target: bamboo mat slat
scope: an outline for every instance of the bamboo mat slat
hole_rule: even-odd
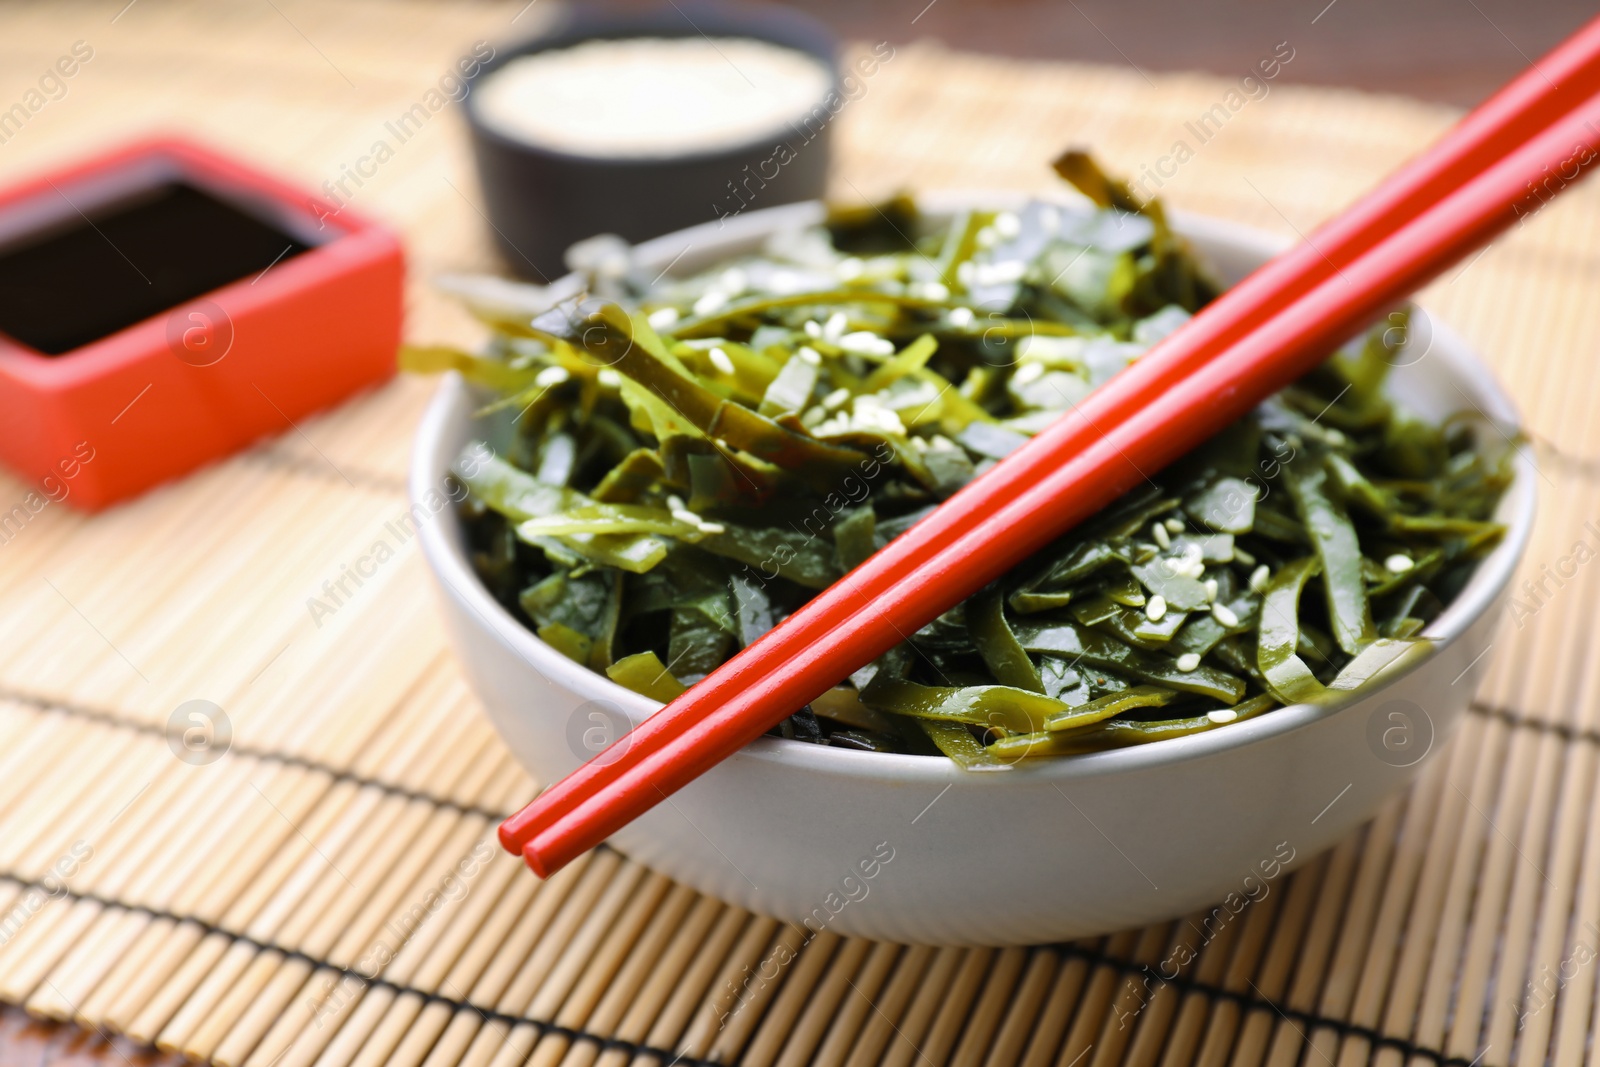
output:
[[[1543,505],[1516,612],[1506,615],[1473,710],[1406,796],[1220,928],[1210,913],[1070,944],[1006,950],[905,947],[803,932],[705,899],[602,848],[543,884],[494,846],[494,823],[535,790],[481,717],[437,626],[425,569],[411,540],[319,625],[305,606],[403,512],[408,441],[431,384],[399,379],[141,499],[91,519],[53,504],[0,540],[0,999],[231,1067],[620,1067],[684,1063],[1140,1067],[1575,1066],[1595,1062],[1600,1012],[1600,702],[1595,610],[1600,577],[1600,432],[1590,415],[1600,334],[1600,189],[1580,189],[1429,290],[1423,299],[1485,352],[1521,404],[1537,441]],[[0,149],[10,178],[53,165],[103,141],[179,126],[316,188],[369,145],[474,42],[532,30],[553,4],[195,4],[12,4],[0,11],[0,56],[7,70],[33,71],[82,38],[96,51],[69,88]],[[927,44],[900,48],[840,115],[835,192],[850,199],[913,188],[1048,188],[1047,159],[1068,143],[1088,144],[1124,173],[1144,175],[1230,87],[1225,79],[979,58]],[[1443,128],[1451,113],[1405,100],[1279,85],[1242,109],[1156,190],[1174,204],[1289,233],[1311,227]],[[407,331],[417,340],[477,341],[474,326],[425,284],[438,271],[493,268],[458,116],[446,109],[358,191],[354,205],[401,228],[411,255]],[[231,748],[215,762],[182,762],[167,745],[168,716],[189,700],[212,701],[231,721]],[[0,514],[27,488],[0,477]]]

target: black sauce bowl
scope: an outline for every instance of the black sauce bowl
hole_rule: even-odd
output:
[[[784,7],[703,0],[679,0],[660,9],[637,10],[573,5],[555,25],[532,38],[502,48],[468,81],[474,87],[514,58],[598,39],[710,37],[751,38],[794,49],[821,59],[832,70],[833,88],[810,112],[796,116],[788,129],[738,146],[667,157],[601,158],[568,153],[509,137],[487,126],[476,113],[476,94],[468,94],[466,112],[478,175],[496,245],[514,272],[544,282],[565,274],[564,253],[575,242],[605,232],[636,242],[749,209],[818,198],[824,195],[831,148],[831,119],[840,98],[836,38],[824,25],[798,11]]]

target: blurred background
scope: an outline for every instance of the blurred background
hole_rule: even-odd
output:
[[[1071,60],[1135,66],[1150,72],[1194,71],[1225,76],[1241,74],[1259,58],[1264,42],[1294,41],[1298,55],[1282,76],[1288,82],[1399,93],[1463,107],[1472,105],[1594,14],[1595,4],[1577,0],[1220,0],[932,0],[815,0],[796,5],[829,23],[844,37],[901,42],[933,37],[957,49],[1033,59]]]

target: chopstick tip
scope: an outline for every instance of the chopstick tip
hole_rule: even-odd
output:
[[[533,844],[529,842],[521,851],[526,864],[533,873],[542,880],[547,879],[565,864],[558,864],[553,867],[548,864],[545,859],[535,848]]]

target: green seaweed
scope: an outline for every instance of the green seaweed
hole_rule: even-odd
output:
[[[496,334],[483,353],[410,346],[401,365],[417,372],[459,371],[484,395],[482,435],[455,464],[473,564],[499,601],[559,652],[648,697],[672,700],[1044,428],[1212,298],[1219,288],[1161,210],[1076,151],[1055,162],[1091,207],[1035,202],[1015,211],[970,211],[941,223],[923,217],[911,198],[831,212],[825,224],[772,237],[763,249],[686,276],[591,278],[590,292],[530,318],[475,308]],[[1195,450],[781,723],[775,735],[869,752],[941,753],[969,770],[1003,770],[1018,762],[1151,743],[1225,728],[1288,703],[1333,701],[1426,650],[1425,629],[1503,532],[1492,513],[1511,476],[1506,453],[1464,416],[1431,426],[1390,402],[1383,383],[1404,332],[1392,317]]]

